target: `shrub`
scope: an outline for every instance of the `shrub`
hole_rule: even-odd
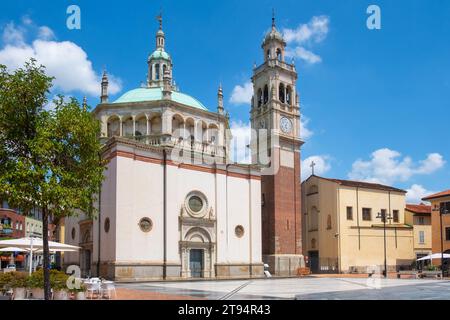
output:
[[[9,290],[11,287],[12,282],[14,277],[14,273],[12,272],[9,272],[5,273],[0,273],[0,290],[5,291]]]
[[[29,276],[28,281],[28,287],[31,288],[39,288],[43,289],[44,287],[44,278],[43,269],[41,269],[39,270],[34,272]]]
[[[29,277],[27,273],[25,272],[14,272],[14,275],[11,284],[11,288],[23,288],[27,287],[28,283],[28,279]]]
[[[51,287],[55,290],[62,290],[67,289],[67,281],[69,277],[70,276],[66,274],[63,272],[59,271],[52,269],[54,270],[50,270],[50,281]]]

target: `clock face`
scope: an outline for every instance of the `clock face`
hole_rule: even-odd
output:
[[[283,133],[290,133],[292,130],[292,122],[288,118],[282,117],[280,121],[280,127]]]

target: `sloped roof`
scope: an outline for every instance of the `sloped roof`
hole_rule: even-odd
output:
[[[427,201],[433,199],[449,196],[450,196],[450,189],[445,191],[444,191],[430,195],[426,197],[422,198],[422,200]]]
[[[417,205],[411,204],[407,204],[406,207],[406,209],[414,213],[425,214],[431,214],[431,207],[432,206],[423,204]]]
[[[336,183],[343,186],[355,187],[368,189],[372,189],[386,191],[397,192],[402,193],[406,193],[407,191],[397,188],[385,185],[374,183],[365,182],[359,181],[347,180],[337,179],[325,178],[317,176],[316,177]]]

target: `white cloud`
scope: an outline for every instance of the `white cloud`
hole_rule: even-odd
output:
[[[377,150],[371,154],[371,160],[365,161],[360,159],[354,162],[352,166],[352,170],[348,175],[350,179],[386,184],[390,185],[397,182],[405,182],[413,176],[418,175],[430,174],[438,170],[444,166],[445,162],[442,156],[436,153],[429,154],[425,160],[422,160],[415,164],[410,157],[401,158],[401,154],[397,151],[386,148]]]
[[[9,23],[3,34],[3,38],[6,44],[0,51],[0,63],[6,65],[8,69],[13,70],[24,65],[31,58],[35,58],[38,62],[46,67],[46,71],[48,75],[55,77],[54,84],[55,89],[61,90],[65,93],[76,92],[96,97],[100,95],[100,90],[101,74],[96,73],[87,54],[81,47],[74,43],[69,41],[51,41],[50,39],[54,38],[54,34],[52,30],[45,26],[39,28],[38,38],[29,44],[24,42],[23,32],[23,27],[17,29],[13,23]],[[121,80],[111,75],[109,77],[109,93],[114,94],[118,93],[121,89]]]
[[[315,16],[306,24],[301,24],[295,29],[291,29],[287,28],[283,29],[283,34],[285,39],[287,43],[296,43],[301,44],[310,41],[319,42],[323,41],[326,37],[329,31],[329,17],[323,15],[321,16]]]
[[[426,189],[421,185],[415,184],[414,184],[408,189],[407,190],[406,199],[407,203],[414,204],[418,204],[422,202],[422,198],[423,198],[431,194],[433,194],[437,192],[435,191],[430,191]]]
[[[249,104],[251,103],[251,99],[253,95],[253,84],[249,81],[242,86],[241,85],[237,85],[233,88],[230,99],[230,103],[235,104]]]
[[[38,38],[44,40],[53,40],[55,37],[54,33],[49,27],[45,26],[40,26],[39,29]]]
[[[301,139],[306,140],[308,139],[314,134],[312,130],[311,130],[307,127],[308,123],[309,125],[310,119],[304,116],[301,117],[300,126],[300,135]]]
[[[25,45],[25,29],[22,27],[17,27],[12,21],[5,26],[2,36],[2,39],[4,43],[8,44],[12,44],[17,46],[21,46]]]
[[[320,63],[322,60],[322,58],[316,54],[304,48],[304,47],[299,46],[293,49],[289,48],[288,47],[285,54],[289,57],[296,57],[301,59],[305,61],[310,64]]]
[[[314,170],[314,174],[320,176],[320,175],[324,175],[326,173],[331,169],[330,158],[328,155],[314,155],[316,156],[311,156],[301,161],[301,172],[302,180],[306,180],[312,173],[312,169],[311,165],[313,161],[315,163]]]
[[[320,56],[305,48],[305,46],[311,46],[315,43],[322,42],[327,37],[329,30],[329,17],[323,15],[321,16],[315,16],[306,24],[301,24],[295,29],[291,29],[287,28],[283,29],[283,35],[288,45],[285,53],[286,57],[298,58],[303,60],[308,63],[313,64],[321,62],[322,60]]]
[[[250,123],[245,123],[241,121],[232,121],[230,127],[231,132],[233,136],[230,146],[231,152],[231,161],[239,163],[251,163],[251,152],[249,147],[251,140],[251,127]]]

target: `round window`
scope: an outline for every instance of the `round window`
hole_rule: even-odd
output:
[[[244,234],[244,227],[242,225],[238,225],[237,227],[236,225],[235,232],[235,233],[238,238],[242,238]]]
[[[76,231],[75,228],[72,228],[71,232],[71,236],[74,241],[76,235]]]
[[[146,217],[140,220],[139,225],[140,229],[144,232],[150,232],[152,230],[153,224],[152,220],[150,218]]]
[[[108,233],[110,229],[110,219],[108,218],[106,218],[104,224],[104,229],[106,233]]]
[[[203,208],[203,201],[200,197],[193,195],[195,196],[190,197],[189,200],[189,208],[195,213],[196,213],[200,212]]]

